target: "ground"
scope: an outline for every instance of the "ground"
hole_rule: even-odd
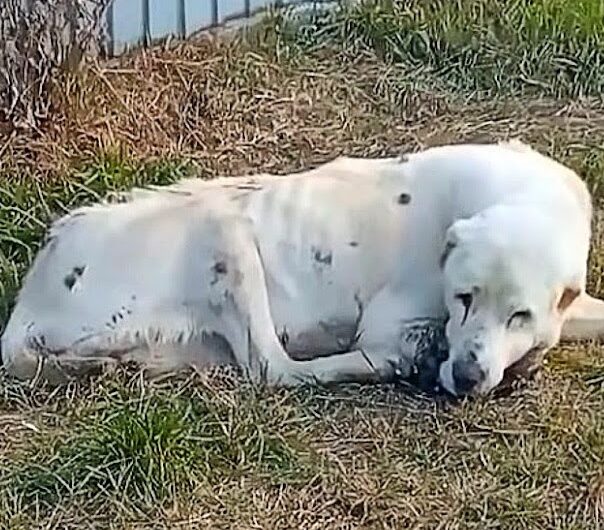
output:
[[[149,385],[132,370],[51,390],[39,384],[21,384],[0,375],[0,529],[78,528],[437,529],[604,529],[604,355],[600,344],[565,344],[551,353],[539,377],[504,395],[456,402],[425,396],[404,386],[319,388],[292,391],[255,388],[227,373],[193,374]],[[5,132],[0,145],[0,325],[5,322],[18,284],[51,219],[67,209],[136,184],[165,183],[191,173],[206,177],[264,171],[285,172],[309,167],[339,155],[385,155],[441,143],[517,137],[571,165],[586,179],[595,198],[596,216],[589,285],[592,294],[603,295],[604,231],[601,184],[604,171],[604,68],[604,8],[601,2],[585,0],[413,2],[367,1],[332,18],[300,22],[274,15],[242,39],[203,38],[177,46],[133,53],[119,60],[91,65],[57,84],[52,115],[36,133]]]

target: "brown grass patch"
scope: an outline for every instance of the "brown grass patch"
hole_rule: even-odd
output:
[[[158,48],[136,52],[108,63],[92,64],[77,77],[64,79],[54,98],[55,113],[40,136],[15,135],[4,138],[1,152],[8,168],[18,160],[43,173],[58,173],[102,150],[119,149],[137,158],[184,155],[198,161],[209,174],[237,174],[262,170],[287,171],[300,169],[344,153],[372,156],[401,149],[410,150],[442,143],[519,137],[566,159],[578,158],[601,147],[604,107],[594,103],[566,103],[529,100],[487,103],[462,103],[449,93],[433,93],[412,87],[414,81],[395,66],[386,65],[367,52],[354,57],[322,51],[295,63],[278,62],[270,54],[254,51],[239,42],[204,38],[167,49]]]

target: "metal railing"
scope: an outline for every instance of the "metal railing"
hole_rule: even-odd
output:
[[[114,0],[107,12],[106,25],[106,42],[104,47],[108,55],[118,55],[126,49],[134,46],[147,45],[154,41],[171,36],[183,38],[202,30],[220,26],[236,20],[251,18],[261,11],[271,6],[280,7],[302,5],[316,6],[321,4],[330,3],[325,0]]]

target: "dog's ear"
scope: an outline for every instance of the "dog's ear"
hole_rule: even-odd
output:
[[[451,252],[455,247],[456,245],[457,244],[451,241],[447,241],[446,240],[444,249],[441,255],[439,260],[439,264],[441,269],[444,269],[447,260]]]
[[[581,289],[576,287],[568,286],[565,287],[561,296],[558,301],[557,306],[558,311],[561,313],[565,312],[569,307],[577,298],[581,294]]]
[[[459,244],[460,238],[460,232],[463,228],[466,221],[464,220],[458,220],[449,227],[446,232],[445,236],[444,247],[439,260],[439,264],[442,270],[443,269],[449,256],[454,248]]]

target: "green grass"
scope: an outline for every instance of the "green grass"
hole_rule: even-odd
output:
[[[103,528],[110,520],[116,528],[127,528],[128,521],[167,529],[189,519],[224,529],[256,521],[264,528],[289,528],[304,523],[322,528],[353,526],[371,528],[436,528],[442,522],[453,528],[594,528],[604,476],[604,425],[599,411],[604,403],[604,387],[585,389],[573,378],[551,375],[547,385],[530,384],[504,399],[468,401],[458,404],[440,403],[390,387],[376,388],[351,386],[336,390],[272,391],[248,385],[234,376],[218,374],[144,385],[137,375],[106,376],[87,385],[73,385],[51,392],[43,387],[32,391],[5,380],[0,408],[5,417],[23,414],[23,422],[34,427],[0,462],[0,528],[24,528],[77,520],[77,527]]]
[[[275,15],[277,31],[271,43],[285,57],[304,54],[310,50],[336,44],[348,56],[369,49],[388,63],[401,65],[406,75],[415,77],[418,83],[440,85],[440,89],[470,97],[488,97],[525,94],[569,98],[584,96],[599,97],[604,87],[604,4],[598,0],[424,0],[363,0],[356,4],[344,3],[338,12],[301,22],[298,17]]]
[[[96,512],[101,506],[107,516],[113,513],[152,514],[195,495],[196,490],[216,486],[248,476],[268,485],[296,484],[304,481],[320,461],[309,447],[307,440],[308,419],[294,414],[294,410],[260,388],[240,383],[236,388],[227,378],[219,392],[211,386],[192,385],[191,381],[177,382],[166,387],[140,385],[138,378],[108,379],[96,387],[85,389],[76,407],[59,407],[62,422],[42,426],[33,437],[0,468],[0,490],[4,493],[0,508],[0,523],[3,509],[5,521],[33,513],[50,514],[57,505],[73,505],[84,511]],[[6,397],[0,401],[0,408],[9,407],[20,401]]]
[[[435,401],[398,387],[315,388],[297,392],[254,387],[229,374],[203,374],[153,384],[142,381],[138,374],[122,372],[54,389],[12,381],[0,373],[0,529],[67,528],[158,528],[501,529],[604,529],[604,356],[598,344],[570,344],[553,351],[541,378],[503,397],[450,403]],[[494,0],[411,2],[365,1],[323,18],[302,19],[274,14],[240,41],[228,44],[191,43],[178,52],[152,50],[143,58],[136,55],[115,67],[126,74],[82,77],[78,90],[85,112],[75,123],[60,115],[46,137],[21,140],[26,156],[8,146],[0,162],[0,330],[5,323],[19,285],[52,219],[75,207],[136,186],[167,183],[193,172],[212,175],[263,171],[291,171],[321,162],[341,153],[372,157],[439,143],[519,137],[575,168],[585,179],[597,200],[589,283],[592,293],[604,294],[604,215],[601,205],[604,164],[604,107],[598,97],[602,88],[602,3],[577,0],[498,2]],[[35,145],[55,147],[39,153],[68,152],[69,170],[60,174],[39,171]],[[117,98],[130,113],[105,115]],[[108,118],[109,141],[98,132],[102,119]],[[70,129],[84,131],[79,139],[65,140]],[[170,131],[169,137],[147,135],[148,131]],[[154,145],[141,145],[139,139],[151,137]],[[92,145],[114,145],[109,151]]]

